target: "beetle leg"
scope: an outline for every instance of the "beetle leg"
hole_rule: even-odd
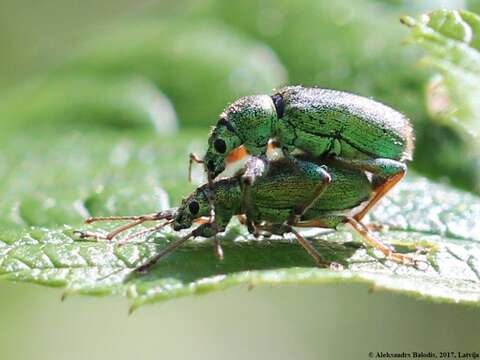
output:
[[[288,226],[289,228],[289,232],[293,233],[295,236],[298,242],[307,252],[314,260],[318,267],[327,268],[331,266],[332,263],[324,259],[323,257],[309,241],[302,236],[294,229],[290,226]]]
[[[237,215],[237,218],[241,225],[245,225],[247,224],[247,220],[246,216],[242,214],[243,215]]]
[[[306,213],[311,206],[320,198],[322,194],[330,184],[332,179],[330,175],[322,166],[309,162],[300,161],[291,154],[287,147],[283,147],[282,150],[285,156],[293,165],[297,169],[303,173],[303,175],[318,182],[310,199],[301,204],[298,204],[293,210],[287,222],[289,225],[293,225],[299,222],[302,215]]]
[[[208,223],[211,224],[214,229],[218,232],[218,226],[216,221],[215,206],[215,197],[213,188],[214,188],[213,184],[213,180],[209,177],[208,182],[208,188],[207,197],[209,209],[209,216]]]
[[[420,261],[415,259],[408,255],[401,254],[394,251],[394,249],[385,244],[370,232],[367,226],[352,217],[336,216],[327,216],[321,218],[301,222],[295,225],[297,227],[308,227],[331,228],[335,228],[340,223],[349,223],[363,238],[367,244],[379,250],[389,259],[398,263],[403,264],[412,265],[416,267],[421,263]]]
[[[310,200],[306,202],[295,207],[293,211],[288,220],[288,224],[292,225],[298,223],[300,219],[310,207],[314,204],[316,200],[320,198],[323,192],[324,192],[331,182],[331,178],[329,174],[325,171],[326,178],[325,176],[321,181],[315,188],[314,194]]]
[[[105,235],[105,237],[97,237],[97,239],[100,239],[111,240],[117,235],[127,230],[143,223],[146,220],[137,220],[118,227],[112,231]]]
[[[270,237],[271,235],[272,234],[265,235],[267,234],[261,233],[261,235],[258,229],[257,230],[258,225],[252,220],[248,219],[246,215],[242,214],[243,215],[237,215],[238,221],[239,219],[240,224],[246,226],[250,234],[251,234],[255,237],[263,236]]]
[[[85,222],[86,224],[90,224],[94,222],[103,221],[114,221],[133,220],[133,221],[124,225],[118,227],[113,230],[105,235],[86,231],[76,231],[73,233],[82,239],[107,240],[111,240],[120,233],[124,232],[129,229],[137,226],[145,222],[152,221],[167,220],[169,221],[173,219],[173,213],[170,209],[166,211],[157,213],[135,216],[122,216],[100,217],[91,217],[86,219]]]
[[[398,263],[403,264],[418,266],[419,261],[408,255],[401,254],[396,252],[393,248],[386,245],[380,240],[372,234],[364,224],[351,217],[347,217],[346,222],[350,224],[364,239],[368,244],[381,251],[385,256],[387,258]]]
[[[251,157],[247,163],[245,167],[245,171],[241,178],[240,187],[241,185],[243,206],[245,215],[245,223],[250,233],[251,233],[257,236],[257,232],[256,227],[254,223],[254,214],[255,212],[254,203],[252,200],[252,186],[258,177],[262,177],[265,173],[267,169],[267,162],[265,158],[261,157]]]
[[[290,225],[286,223],[282,224],[274,224],[262,225],[258,227],[258,229],[272,233],[272,234],[281,235],[285,233],[292,233],[296,238],[298,242],[307,252],[314,260],[317,266],[324,268],[331,267],[332,263],[324,259],[322,255],[318,252],[314,246]]]
[[[189,239],[194,236],[193,231],[192,232],[183,237],[178,239],[170,244],[161,251],[156,255],[150,259],[145,263],[135,269],[135,272],[139,273],[143,273],[145,272],[155,264],[163,257],[172,252],[175,250]]]
[[[257,178],[264,176],[267,170],[268,164],[265,157],[261,156],[255,156],[250,158],[247,162],[245,166],[245,170],[241,178],[242,186],[249,186],[253,185]]]
[[[130,235],[118,241],[117,244],[120,246],[122,246],[129,241],[134,238],[138,237],[155,232],[172,223],[173,223],[174,220],[170,220],[166,222],[158,225],[141,230]]]
[[[316,200],[320,198],[323,193],[328,187],[332,181],[330,174],[322,167],[309,162],[298,161],[297,159],[293,159],[296,168],[303,172],[305,176],[310,178],[319,183],[315,186],[313,194],[310,199],[302,203],[297,205],[293,210],[287,222],[289,225],[293,225],[299,222],[302,215],[314,204]]]
[[[153,221],[167,219],[165,220],[173,219],[174,214],[174,210],[166,210],[168,211],[163,211],[156,213],[142,215],[126,216],[119,216],[97,217],[90,217],[84,220],[85,224],[90,224],[95,222],[104,221],[117,221],[134,220]]]
[[[405,176],[407,168],[405,164],[397,160],[378,158],[380,159],[364,160],[354,160],[334,157],[331,161],[342,166],[356,170],[366,171],[376,175],[379,181],[376,185],[374,194],[367,204],[359,213],[355,215],[355,220],[360,221],[380,199],[384,196]]]
[[[331,228],[335,228],[340,223],[348,223],[361,235],[367,244],[379,250],[389,259],[398,263],[410,265],[417,267],[420,262],[410,256],[398,253],[392,248],[386,245],[369,231],[368,226],[358,221],[354,217],[334,216],[328,216],[324,218],[303,221],[294,225],[297,227],[308,227]]]
[[[145,272],[154,265],[162,258],[175,250],[191,238],[194,238],[198,236],[205,237],[210,237],[216,235],[216,233],[212,232],[212,224],[208,223],[207,224],[203,224],[196,228],[185,236],[174,241],[164,248],[156,255],[151,258],[145,263],[133,270],[138,273],[143,273]]]
[[[368,203],[359,213],[355,215],[355,219],[358,221],[362,220],[363,218],[370,210],[376,203],[380,201],[382,197],[386,195],[405,175],[405,170],[399,173],[390,177],[384,182],[379,185],[376,189],[375,193],[372,199]]]
[[[215,231],[218,232],[218,227],[216,219],[215,208],[215,203],[214,188],[213,179],[208,172],[208,188],[209,190],[207,195],[209,206],[209,215],[210,217],[209,222],[212,224]],[[244,147],[240,146],[232,151],[227,159],[229,161],[233,162],[238,160],[249,154]],[[191,159],[195,155],[191,153]],[[198,158],[192,161],[198,161]],[[199,160],[202,162],[203,164],[203,160]]]
[[[190,182],[192,181],[191,177],[192,167],[193,162],[200,164],[202,164],[205,162],[195,154],[194,153],[190,153],[189,158],[189,164],[188,177],[188,181]]]

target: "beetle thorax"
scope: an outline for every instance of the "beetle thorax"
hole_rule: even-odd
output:
[[[247,147],[265,147],[272,136],[272,130],[277,118],[276,109],[271,97],[267,95],[254,95],[240,98],[228,107],[224,114],[226,119],[235,130],[238,136]]]

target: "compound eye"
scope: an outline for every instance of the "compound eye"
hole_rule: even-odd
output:
[[[191,201],[189,205],[189,210],[192,215],[196,215],[199,211],[199,203],[196,201]]]
[[[226,152],[226,144],[224,140],[220,139],[216,139],[213,144],[215,149],[217,152],[222,154]]]

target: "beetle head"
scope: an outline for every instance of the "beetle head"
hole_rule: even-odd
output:
[[[277,118],[275,107],[271,97],[267,95],[244,96],[233,103],[221,114],[216,126],[212,130],[209,137],[207,153],[204,158],[206,171],[209,175],[209,179],[213,179],[225,169],[225,159],[231,151],[244,143],[250,153],[254,148],[265,149],[266,146],[272,134],[273,121]]]
[[[195,219],[205,216],[209,216],[209,202],[207,196],[208,189],[207,185],[203,185],[195,190],[195,191],[186,198],[184,198],[181,205],[176,212],[176,215],[173,223],[173,227],[175,231],[191,227]]]
[[[225,159],[231,151],[242,144],[242,141],[235,130],[227,120],[228,112],[222,114],[220,119],[215,127],[211,131],[208,142],[208,148],[204,160],[205,167],[210,179],[213,179],[225,169]]]

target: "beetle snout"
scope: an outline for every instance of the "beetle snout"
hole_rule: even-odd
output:
[[[223,162],[224,161],[221,161],[216,163],[212,160],[210,160],[207,164],[209,179],[213,179],[217,177],[219,174],[225,170],[225,166]]]
[[[181,221],[175,221],[173,224],[173,228],[176,232],[177,231],[188,228],[189,226],[183,222]]]
[[[176,231],[177,231],[188,228],[192,225],[192,219],[188,216],[184,214],[183,215],[181,214],[176,217],[172,225],[173,229]]]
[[[225,169],[224,156],[222,156],[211,151],[208,151],[204,159],[205,163],[205,169],[209,178],[209,179],[213,179],[221,173]]]
[[[180,224],[174,223],[173,226],[174,231],[178,231],[183,229],[183,226]]]
[[[215,172],[216,166],[215,168],[215,164],[213,160],[209,160],[207,163],[207,167],[208,171],[212,173]]]

